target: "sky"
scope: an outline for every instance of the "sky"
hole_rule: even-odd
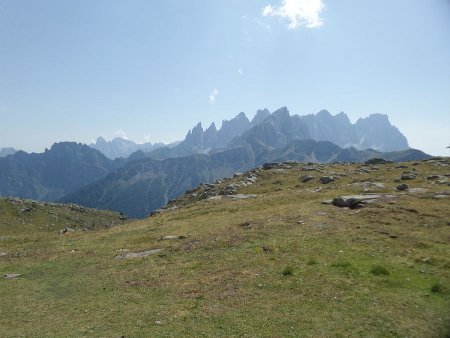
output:
[[[205,128],[213,121],[219,128],[222,121],[243,112],[251,119],[259,108],[268,108],[271,112],[286,105],[291,114],[305,115],[326,109],[334,115],[344,110],[353,122],[372,113],[385,113],[408,139],[411,146],[435,155],[450,155],[450,90],[450,0],[130,0],[0,0],[0,148],[9,146],[27,151],[40,152],[60,140],[88,143],[100,136],[110,139],[119,136],[138,142],[170,142],[184,138],[188,130],[201,121]]]

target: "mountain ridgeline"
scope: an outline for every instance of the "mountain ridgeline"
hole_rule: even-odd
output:
[[[287,108],[283,107],[271,114],[267,109],[259,110],[251,121],[242,112],[229,121],[222,121],[222,127],[218,130],[213,122],[205,131],[200,123],[188,132],[185,139],[176,146],[171,148],[159,148],[151,152],[135,154],[136,158],[149,157],[160,159],[185,156],[197,153],[208,154],[239,146],[251,140],[261,143],[268,147],[277,148],[285,146],[295,140],[302,140],[311,139],[317,141],[329,141],[343,148],[353,147],[359,150],[372,149],[384,152],[405,150],[409,148],[406,137],[394,126],[392,126],[387,116],[380,114],[373,114],[366,118],[360,118],[355,124],[351,123],[347,115],[342,112],[334,116],[324,109],[316,114],[301,116],[295,115],[291,116]]]
[[[108,157],[93,148],[80,144],[67,142],[57,143],[41,154],[28,154],[21,151],[0,159],[0,195],[79,204],[88,207],[119,211],[136,218],[144,217],[170,200],[202,183],[208,183],[266,163],[292,160],[303,162],[361,162],[373,158],[382,158],[393,161],[403,161],[423,159],[430,156],[420,151],[408,148],[407,140],[396,127],[392,126],[386,115],[371,115],[352,124],[344,113],[333,116],[326,111],[322,111],[315,115],[291,116],[286,108],[282,108],[271,114],[268,110],[259,110],[251,122],[242,112],[230,121],[224,121],[219,131],[213,123],[204,131],[200,123],[186,134],[184,141],[169,146],[153,145],[137,145],[130,141],[118,139],[108,142],[103,139],[97,140],[96,147],[108,153]],[[136,147],[140,148],[127,158],[121,157]]]
[[[122,165],[121,160],[111,161],[101,153],[85,145],[69,142],[61,142],[54,145],[43,153],[33,153],[29,154],[21,151],[0,159],[0,196],[11,196],[48,201],[54,201],[84,186],[104,177],[112,171]]]

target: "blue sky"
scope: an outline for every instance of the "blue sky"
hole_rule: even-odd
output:
[[[183,138],[188,130],[201,120],[204,126],[230,118],[243,111],[251,118],[259,108],[275,109],[286,105],[292,114],[304,115],[326,109],[333,113],[346,112],[352,121],[373,113],[384,113],[407,137],[411,146],[436,154],[450,155],[445,147],[450,144],[450,1],[446,0],[245,0],[129,0],[125,1],[103,0],[0,0],[0,147],[11,146],[29,151],[41,151],[56,141],[65,140],[87,142],[101,135],[107,138],[122,135],[136,141],[172,141]]]

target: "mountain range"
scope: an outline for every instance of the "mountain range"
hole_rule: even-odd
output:
[[[120,157],[127,158],[133,153],[139,150],[145,151],[147,152],[166,145],[163,143],[157,143],[153,144],[150,142],[142,144],[138,144],[130,140],[125,139],[120,137],[116,138],[111,141],[107,141],[102,137],[98,137],[95,143],[88,144],[90,147],[99,151],[107,157],[111,159],[115,159]]]
[[[5,157],[9,155],[11,155],[17,152],[17,150],[11,147],[6,147],[4,148],[0,148],[0,157]]]
[[[359,120],[353,125],[344,113],[333,116],[325,110],[313,115],[291,116],[285,106],[271,114],[267,109],[259,110],[251,122],[243,112],[229,121],[223,121],[219,131],[213,124],[204,131],[200,123],[190,130],[183,141],[169,146],[158,144],[137,145],[130,141],[119,139],[108,142],[99,137],[95,145],[90,146],[68,142],[57,143],[41,154],[28,154],[22,151],[0,159],[0,195],[75,203],[90,207],[120,211],[132,217],[143,217],[184,192],[202,183],[207,183],[229,176],[238,171],[244,171],[268,162],[276,162],[290,160],[305,162],[361,162],[373,158],[382,158],[393,161],[402,161],[422,159],[430,156],[418,150],[409,149],[407,141],[397,128],[391,125],[387,116],[376,114]],[[126,158],[121,155],[139,149]]]
[[[267,109],[258,110],[253,119],[249,120],[243,111],[230,120],[224,120],[219,131],[214,123],[204,130],[200,122],[190,130],[183,141],[170,144],[156,143],[137,144],[129,140],[118,138],[108,142],[100,136],[96,142],[89,145],[111,159],[133,156],[133,159],[148,157],[159,159],[186,156],[199,153],[209,154],[230,148],[230,141],[234,141],[232,148],[236,143],[235,139],[254,127],[259,125],[257,133],[262,133],[265,129],[279,144],[268,142],[274,146],[285,145],[294,139],[312,139],[318,141],[329,141],[343,148],[353,147],[360,150],[373,149],[380,151],[395,151],[409,149],[406,137],[394,126],[392,126],[387,116],[382,114],[373,114],[365,118],[360,118],[353,125],[347,115],[342,112],[334,116],[324,109],[318,113],[303,116],[291,115],[286,107],[282,107],[271,114]],[[268,118],[269,122],[264,123]]]

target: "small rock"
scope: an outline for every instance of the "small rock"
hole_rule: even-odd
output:
[[[430,175],[425,178],[428,180],[435,180],[440,178],[440,176],[436,175]]]
[[[160,239],[163,240],[169,240],[178,238],[178,236],[171,235],[168,235],[164,236]]]
[[[266,170],[267,170],[278,167],[280,165],[277,163],[264,163],[263,165],[263,169]]]
[[[403,173],[400,178],[403,180],[412,180],[416,178],[416,175],[411,173]]]
[[[152,254],[155,254],[160,252],[164,250],[162,249],[151,249],[153,250],[149,250],[138,252],[127,252],[127,253],[114,257],[117,259],[138,258],[140,258],[148,256]]]
[[[332,176],[322,176],[319,181],[323,184],[327,184],[332,182],[336,180],[336,178]]]
[[[239,224],[239,226],[245,229],[251,229],[252,227],[251,223],[249,222],[246,222]]]
[[[5,252],[0,252],[0,257],[5,256],[8,254]]]
[[[365,204],[371,202],[373,202],[382,197],[381,196],[381,195],[372,194],[370,195],[356,195],[344,196],[336,197],[332,200],[332,204],[339,207],[347,207],[351,209],[353,209],[361,207]]]
[[[372,158],[374,159],[370,159],[365,162],[365,164],[371,164],[369,165],[380,164],[388,164],[393,162],[389,161],[388,161],[384,159],[380,158]]]
[[[401,184],[399,185],[395,188],[399,191],[403,191],[408,189],[409,188],[408,185],[404,184]]]
[[[63,230],[62,228],[59,232],[59,234],[64,234],[73,232],[76,230],[69,228],[64,228]]]
[[[9,279],[15,279],[21,276],[21,274],[6,274],[2,276],[4,277],[2,278]]]
[[[349,198],[337,197],[332,200],[332,204],[338,207],[347,207],[351,209],[362,207],[364,203],[362,200],[354,198]]]
[[[155,320],[155,325],[158,325],[159,326],[163,324],[161,321],[157,320],[156,322]]]
[[[311,180],[315,178],[314,176],[308,175],[303,175],[299,177],[301,178],[300,179],[302,183],[306,183]]]

